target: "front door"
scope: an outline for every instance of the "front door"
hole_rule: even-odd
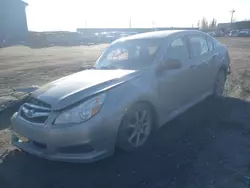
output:
[[[188,47],[186,37],[178,37],[172,41],[165,53],[162,61],[167,63],[167,60],[175,59],[180,60],[181,64],[181,68],[177,69],[161,71],[158,76],[159,84],[159,97],[161,108],[162,115],[168,115],[177,110],[188,104],[192,100],[195,78],[195,72],[194,74],[195,69],[191,69],[194,65],[190,57],[190,52]]]

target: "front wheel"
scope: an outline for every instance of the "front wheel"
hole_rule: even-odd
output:
[[[213,95],[213,96],[217,98],[222,96],[224,89],[226,79],[226,75],[225,71],[221,70],[220,70],[217,75],[214,86]]]
[[[128,111],[125,115],[120,126],[118,134],[118,147],[127,151],[132,151],[143,146],[148,140],[152,132],[153,127],[153,118],[151,109],[146,105],[142,103],[140,103],[135,105],[130,109]]]

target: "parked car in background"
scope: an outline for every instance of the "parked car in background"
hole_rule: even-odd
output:
[[[240,31],[239,34],[240,37],[250,37],[250,29],[244,29]]]
[[[120,38],[123,37],[124,37],[130,36],[138,33],[134,32],[121,32],[120,34]]]
[[[211,31],[213,32],[208,32],[209,35],[213,37],[221,37],[225,35],[224,32],[220,31]]]
[[[153,132],[164,125],[172,119],[209,96],[220,97],[222,94],[230,61],[228,52],[226,47],[214,38],[201,31],[188,31],[162,31],[152,32],[125,37],[115,41],[103,52],[92,69],[82,71],[68,76],[47,84],[34,91],[27,100],[13,116],[11,127],[13,132],[12,139],[12,144],[31,154],[52,160],[75,162],[92,162],[113,155],[116,146],[127,151],[132,151],[142,147],[146,144]]]
[[[216,35],[216,32],[208,32],[209,35],[213,37],[217,36]]]
[[[229,36],[231,37],[235,37],[239,36],[240,31],[238,30],[233,30],[229,32]]]

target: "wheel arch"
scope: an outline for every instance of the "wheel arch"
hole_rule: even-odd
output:
[[[139,100],[133,103],[133,105],[131,105],[128,109],[128,110],[134,106],[134,105],[141,104],[147,105],[150,109],[152,113],[153,117],[153,125],[154,131],[158,129],[159,127],[159,118],[156,108],[154,104],[148,100],[142,99],[144,100]]]
[[[122,125],[123,125],[124,118],[128,112],[132,109],[137,105],[141,105],[146,106],[149,110],[150,108],[153,118],[153,122],[151,132],[152,134],[155,133],[159,126],[158,125],[158,115],[155,107],[152,102],[151,102],[147,100],[139,100],[137,101],[128,107],[123,115],[122,120],[120,124],[118,132],[116,141],[116,145],[117,147],[122,149],[126,151],[132,151],[137,148],[132,147],[128,144],[127,140],[128,139],[124,140],[123,132],[124,128]]]
[[[222,65],[221,65],[218,72],[220,71],[224,71],[226,74],[227,70],[227,66],[224,64]]]
[[[217,74],[221,71],[223,71],[225,74],[225,79],[227,76],[227,72],[228,68],[227,65],[223,64],[224,65],[221,65],[217,73]]]

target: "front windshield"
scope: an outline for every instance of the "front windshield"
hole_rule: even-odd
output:
[[[153,62],[162,42],[162,39],[133,39],[135,40],[130,40],[118,42],[110,46],[104,53],[94,67],[97,69],[132,69],[130,70],[142,69],[150,66]]]

